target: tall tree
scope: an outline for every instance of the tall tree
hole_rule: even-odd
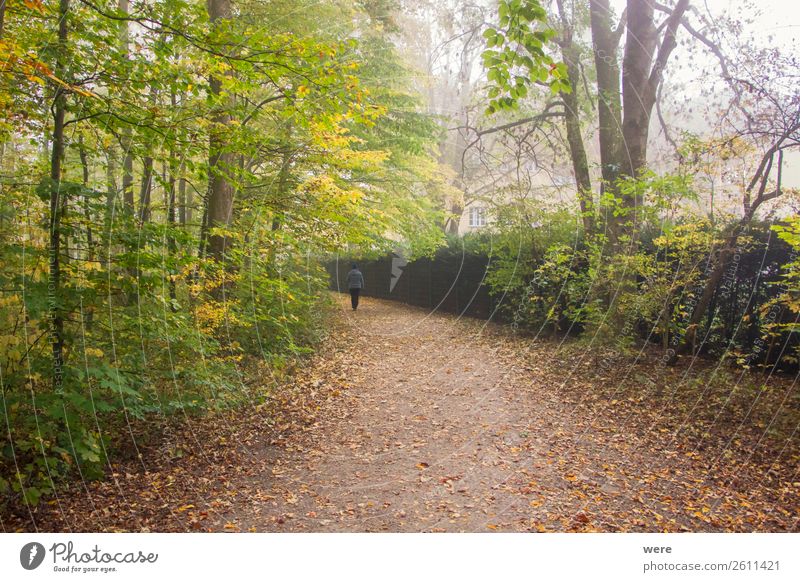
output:
[[[665,19],[656,26],[655,15],[657,3],[651,0],[629,0],[621,19],[615,19],[609,0],[589,0],[590,24],[595,66],[602,189],[615,196],[617,207],[609,215],[609,236],[613,248],[620,250],[619,244],[622,239],[635,233],[641,200],[616,188],[620,179],[639,176],[646,166],[650,119],[664,70],[676,45],[676,32],[690,0],[678,0]],[[545,42],[553,36],[553,30],[542,29],[547,15],[538,0],[511,2],[502,0],[499,12],[500,29],[489,29],[486,34],[491,49],[484,54],[484,62],[489,70],[488,78],[494,85],[489,112],[513,108],[527,93],[527,85],[549,82],[551,90],[560,92],[565,108],[565,119],[571,155],[582,209],[590,202],[586,189],[590,184],[585,157],[585,148],[581,147],[575,93],[579,80],[573,26],[566,20],[563,2],[557,1],[560,24],[562,57],[567,65],[560,69],[545,52]],[[622,68],[619,59],[620,43],[625,33]],[[519,75],[518,70],[526,71],[527,75]],[[529,30],[538,24],[539,30]]]
[[[677,45],[676,32],[683,15],[689,7],[689,0],[679,0],[666,19],[657,29],[655,21],[655,2],[651,0],[629,0],[623,17],[616,27],[612,27],[612,14],[608,0],[590,0],[591,25],[596,67],[599,117],[601,165],[605,187],[617,195],[616,184],[620,178],[639,176],[646,166],[650,118],[665,68],[672,52]],[[634,235],[642,201],[634,195],[619,194],[618,201],[620,207],[612,213],[609,223],[609,234],[613,246],[617,246],[624,235]],[[621,89],[617,55],[619,40],[626,27]]]
[[[64,310],[61,286],[61,218],[66,196],[62,183],[62,169],[65,147],[65,137],[64,133],[67,102],[67,92],[63,84],[54,83],[52,144],[50,170],[49,225],[49,285],[52,295],[49,306],[51,323],[50,338],[53,360],[53,381],[56,388],[60,386],[63,377],[64,323]],[[70,0],[59,0],[58,19],[57,49],[54,72],[59,79],[65,79],[67,68],[68,18],[70,7]]]
[[[134,197],[133,184],[134,180],[133,169],[134,161],[132,147],[132,132],[130,127],[126,125],[123,129],[120,141],[123,152],[122,179],[121,187],[124,207],[125,211],[131,215],[134,213]],[[126,60],[130,58],[129,37],[130,34],[128,21],[126,17],[129,11],[129,0],[118,0],[118,10],[123,15],[119,23],[119,42],[123,57]]]
[[[564,104],[564,122],[577,190],[577,195],[580,207],[585,231],[590,234],[594,229],[593,211],[593,198],[591,178],[586,150],[583,137],[578,92],[581,77],[580,66],[581,52],[575,39],[576,29],[573,17],[568,14],[563,0],[556,0],[560,33],[557,42],[561,49],[562,58],[567,70],[567,79],[573,91],[560,91],[559,95]]]
[[[206,228],[208,235],[207,249],[209,256],[219,261],[223,260],[230,239],[224,234],[213,232],[215,228],[226,229],[230,224],[232,219],[234,188],[229,177],[235,166],[235,153],[228,147],[227,138],[231,120],[230,109],[233,105],[232,100],[223,96],[223,80],[218,71],[209,78],[209,90],[215,104],[211,120],[212,124],[209,133],[209,184],[206,215]],[[231,20],[232,10],[231,0],[207,0],[208,15],[214,29],[218,35],[224,34],[226,22]]]

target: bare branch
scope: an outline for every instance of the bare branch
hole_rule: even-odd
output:
[[[751,121],[750,114],[741,105],[741,87],[735,78],[731,75],[726,58],[719,46],[706,36],[691,25],[686,18],[681,18],[680,24],[688,33],[699,41],[716,57],[720,67],[722,77],[729,85],[734,93],[735,98],[734,103],[739,111],[743,113]],[[657,10],[668,14],[672,14],[672,9],[660,3],[653,4]]]
[[[647,100],[652,99],[652,101],[645,101],[651,103],[655,101],[656,91],[662,79],[663,71],[672,52],[677,45],[676,31],[681,22],[683,15],[689,6],[689,0],[679,0],[674,9],[669,15],[666,22],[666,29],[663,40],[657,54],[648,82]]]
[[[661,97],[663,85],[660,84],[657,91],[657,95],[655,103],[655,107],[658,119],[665,138],[669,144],[673,147],[680,157],[678,145],[672,137],[661,110]]]
[[[560,117],[564,117],[565,113],[562,111],[555,111],[551,112],[546,112],[538,115],[525,118],[488,129],[477,131],[476,135],[481,136],[509,129],[529,123],[541,121],[548,118]]]

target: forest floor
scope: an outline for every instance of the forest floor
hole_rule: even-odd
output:
[[[339,311],[321,351],[296,372],[294,381],[275,391],[270,403],[179,424],[151,445],[141,445],[139,457],[115,464],[107,480],[78,485],[30,514],[2,518],[2,530],[91,531],[797,531],[800,526],[800,458],[795,438],[797,402],[792,378],[743,375],[707,361],[665,368],[655,353],[632,357],[567,343],[521,337],[499,325],[367,298],[357,312],[350,311],[346,296],[335,295]]]

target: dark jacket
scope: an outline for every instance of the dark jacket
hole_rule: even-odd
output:
[[[346,280],[349,289],[360,289],[364,287],[364,278],[362,273],[357,269],[353,269],[348,272]]]

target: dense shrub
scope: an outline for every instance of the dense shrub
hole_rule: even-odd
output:
[[[532,332],[576,336],[589,335],[594,342],[613,344],[621,349],[643,341],[662,344],[665,350],[681,341],[687,330],[687,323],[708,276],[712,255],[730,224],[711,224],[707,219],[685,217],[644,228],[636,253],[610,253],[603,237],[584,238],[580,234],[579,217],[560,211],[543,216],[538,224],[529,228],[501,225],[494,233],[481,235],[483,251],[492,256],[486,280],[494,297],[503,297],[500,314],[516,328]],[[703,338],[700,352],[717,357],[733,356],[743,365],[786,365],[796,365],[797,327],[792,317],[796,316],[797,256],[790,246],[796,235],[796,221],[788,227],[779,227],[780,237],[774,234],[767,223],[755,223],[741,239],[735,255],[713,297],[698,337]]]

